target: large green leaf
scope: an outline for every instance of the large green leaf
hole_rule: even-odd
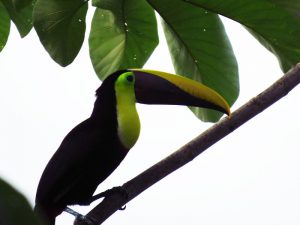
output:
[[[21,9],[31,4],[33,5],[35,1],[31,0],[12,0],[14,7],[19,10],[20,9]]]
[[[176,73],[186,76],[202,83],[212,88],[218,92],[232,105],[237,98],[239,92],[238,71],[237,63],[232,49],[227,37],[222,23],[217,15],[184,2],[180,0],[167,0],[163,1],[157,0],[147,0],[153,6],[163,19],[163,25],[169,48],[172,58]],[[211,110],[196,108],[191,109],[202,121],[217,121],[222,114]]]
[[[157,25],[155,15],[153,10],[146,1],[136,0],[97,0],[92,3],[98,7],[96,10],[93,19],[89,41],[90,55],[94,68],[100,79],[104,79],[109,74],[117,70],[125,68],[139,68],[143,66],[154,50],[158,43]]]
[[[0,224],[3,225],[19,225],[24,224],[29,225],[41,225],[41,222],[37,220],[28,202],[23,195],[22,195],[8,184],[1,179],[0,180]]]
[[[0,0],[0,52],[1,52],[5,45],[7,41],[10,29],[10,19],[5,7],[4,6]]]
[[[300,35],[300,21],[299,17],[300,11],[300,1],[296,0],[282,1],[284,0],[225,0],[227,1],[219,0],[186,0],[187,2],[225,16],[234,20],[242,24],[268,49],[277,56],[281,66],[284,71],[288,70],[298,62],[300,61],[300,43],[299,39]]]
[[[85,20],[88,7],[88,2],[84,0],[37,0],[34,10],[33,16],[34,26],[42,44],[53,59],[62,66],[66,66],[74,60],[78,53],[83,43],[86,25]]]
[[[32,18],[33,4],[30,4],[25,7],[24,7],[21,9],[16,9],[14,5],[12,0],[1,0],[7,11],[9,15],[11,20],[13,21],[17,28],[21,36],[21,37],[25,37],[28,34],[32,27]]]

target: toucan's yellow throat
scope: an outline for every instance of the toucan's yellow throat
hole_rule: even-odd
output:
[[[139,136],[140,130],[140,122],[135,103],[136,103],[135,92],[134,90],[135,76],[132,72],[125,72],[118,77],[115,83],[116,107],[118,128],[117,126],[118,135],[122,144],[123,144],[125,148],[129,149],[133,147],[137,140]]]

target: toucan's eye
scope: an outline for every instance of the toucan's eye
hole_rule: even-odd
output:
[[[134,78],[133,75],[129,75],[126,77],[127,81],[132,82],[133,82]]]

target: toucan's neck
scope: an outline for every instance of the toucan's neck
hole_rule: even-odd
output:
[[[116,99],[114,91],[113,84],[112,85],[104,84],[97,91],[97,98],[94,104],[94,108],[90,118],[93,120],[95,125],[97,126],[97,124],[103,128],[101,129],[106,129],[110,128],[111,132],[116,132],[117,125],[116,106]]]
[[[113,132],[108,136],[113,136],[119,139],[120,143],[127,149],[130,149],[136,142],[139,136],[140,130],[140,123],[138,114],[136,108],[136,101],[135,97],[134,86],[130,87],[122,86],[117,86],[114,79],[110,79],[103,82],[103,83],[97,91],[97,97],[91,117],[97,127],[97,124],[103,128],[106,127],[107,132]]]

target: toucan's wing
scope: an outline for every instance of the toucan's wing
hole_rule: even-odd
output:
[[[64,139],[60,146],[47,165],[42,175],[38,188],[36,199],[37,203],[40,201],[53,201],[56,203],[67,197],[67,195],[71,195],[70,191],[76,192],[77,188],[82,188],[82,196],[86,191],[91,196],[95,190],[84,190],[84,188],[96,188],[99,183],[109,175],[107,170],[111,167],[105,165],[109,162],[106,158],[109,153],[115,146],[109,146],[111,143],[110,131],[102,130],[95,126],[92,120],[87,119],[72,129],[68,135]],[[84,182],[86,178],[88,180],[91,174],[87,174],[94,168],[86,168],[95,165],[99,168],[103,167],[103,171],[98,171],[98,176],[92,175],[95,179],[96,184],[85,185]],[[79,201],[76,197],[72,196],[74,199]],[[77,196],[79,199],[81,196]]]

